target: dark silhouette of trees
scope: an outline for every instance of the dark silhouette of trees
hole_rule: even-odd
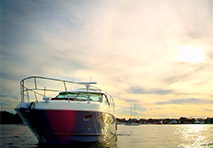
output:
[[[0,124],[22,124],[23,122],[19,115],[17,113],[15,114],[5,111],[1,111],[0,114]]]
[[[181,117],[178,119],[172,119],[168,118],[162,119],[151,119],[153,118],[147,119],[142,119],[136,120],[138,119],[134,119],[128,118],[130,119],[121,118],[123,119],[116,118],[116,119],[119,124],[126,123],[132,123],[149,124],[213,124],[213,118],[207,117],[209,118],[204,119],[200,118],[194,119],[196,118],[191,118]]]

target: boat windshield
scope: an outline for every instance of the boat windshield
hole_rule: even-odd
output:
[[[57,97],[56,95],[56,98],[62,98],[60,99],[65,98],[69,98],[70,100],[83,101],[87,101],[88,99],[88,95],[90,100],[90,101],[97,102],[102,102],[102,100],[103,94],[93,93],[77,92],[78,93],[74,92],[62,92],[64,93],[60,93]]]

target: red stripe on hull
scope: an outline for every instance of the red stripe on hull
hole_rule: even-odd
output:
[[[22,117],[26,122],[32,131],[38,138],[39,142],[44,143],[67,144],[74,142],[96,142],[110,137],[116,134],[116,125],[115,118],[111,115],[106,113],[90,111],[83,111],[61,110],[29,110],[23,109],[25,110],[17,110]]]
[[[73,111],[63,111],[51,110],[47,110],[45,111],[47,116],[46,115],[48,122],[49,120],[49,123],[53,130],[57,133],[71,133],[75,125],[75,112]]]
[[[53,110],[46,110],[45,113],[46,111],[46,116],[48,121],[49,121],[50,126],[51,126],[54,133],[63,133],[69,135],[72,133],[75,126],[75,112],[73,111],[67,111],[61,110],[63,111]],[[68,140],[66,139],[64,139],[64,136],[63,139],[61,139],[61,136],[59,136],[55,135],[61,140]],[[69,136],[65,136],[65,137],[69,138]]]

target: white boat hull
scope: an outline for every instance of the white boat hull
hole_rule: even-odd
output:
[[[115,118],[112,114],[104,112],[97,111],[75,110],[53,109],[40,109],[36,107],[32,108],[35,104],[31,103],[27,104],[25,102],[25,105],[21,105],[17,106],[16,110],[18,113],[36,136],[39,142],[39,143],[58,144],[68,144],[80,142],[92,142],[105,141],[115,136],[117,127]],[[27,107],[22,107],[24,106],[29,106]]]

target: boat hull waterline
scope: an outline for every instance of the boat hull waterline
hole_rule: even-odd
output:
[[[23,108],[17,109],[16,110],[31,130],[36,136],[39,142],[39,143],[56,144],[69,144],[83,142],[95,142],[106,141],[116,136],[116,120],[111,114],[107,113],[91,111],[84,111],[62,110],[47,110],[35,109],[31,110]]]

